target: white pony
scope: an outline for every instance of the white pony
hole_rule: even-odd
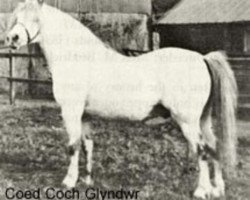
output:
[[[154,107],[159,104],[170,111],[173,119],[179,124],[184,135],[195,153],[198,153],[198,161],[200,171],[198,185],[193,195],[204,199],[208,196],[219,196],[224,195],[224,182],[222,176],[222,167],[226,169],[232,169],[236,162],[235,112],[237,96],[237,89],[234,74],[222,53],[214,52],[204,56],[192,51],[175,48],[167,48],[159,50],[137,57],[125,57],[106,47],[94,34],[75,19],[57,9],[45,4],[42,0],[26,0],[25,4],[21,3],[14,12],[16,23],[10,31],[6,40],[11,47],[15,48],[35,42],[39,42],[44,52],[52,74],[54,95],[62,110],[62,114],[69,137],[69,146],[71,159],[67,174],[63,182],[68,187],[74,187],[77,182],[79,173],[78,169],[79,155],[81,143],[85,145],[87,160],[87,170],[86,183],[91,184],[93,142],[89,136],[90,129],[86,120],[82,117],[84,113],[94,114],[106,117],[120,117],[132,120],[142,120],[149,116]],[[212,127],[212,113],[217,117],[217,138]],[[210,179],[208,159],[211,159],[214,167],[214,176]]]

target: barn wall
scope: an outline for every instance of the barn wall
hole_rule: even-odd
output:
[[[248,23],[245,23],[241,24],[232,24],[228,25],[228,31],[230,47],[229,51],[228,51],[231,56],[250,56],[250,52],[249,51],[245,51],[245,36],[246,38],[245,32],[250,29],[250,24]],[[248,35],[249,38],[250,35]]]
[[[144,14],[151,15],[152,9],[152,5],[151,0],[139,0],[133,1],[135,0],[81,0],[81,12],[92,13],[123,13],[132,14],[130,13]]]
[[[200,26],[184,25],[180,25],[178,26],[162,26],[157,28],[159,33],[160,33],[160,46],[163,47],[171,46],[184,48],[187,49],[198,51],[202,53],[206,53],[215,50],[219,50],[224,49],[224,39],[223,41],[224,34],[224,30],[222,26]]]
[[[66,12],[73,13],[126,13],[128,14],[133,13],[151,15],[152,9],[152,7],[151,0],[135,0],[137,1],[131,0],[45,0],[46,3],[55,7],[57,7],[62,10]],[[24,1],[22,0],[0,0],[0,13],[5,13],[12,12],[19,2]]]
[[[184,48],[198,51],[202,53],[207,53],[211,51],[220,50],[225,50],[229,55],[234,57],[243,56],[250,56],[250,51],[246,52],[245,49],[245,31],[250,29],[250,24],[248,23],[237,24],[236,22],[231,24],[221,24],[185,25],[168,25],[166,26],[162,25],[157,27],[157,30],[160,34],[161,41],[160,44],[161,47],[171,46],[180,47]],[[250,38],[250,30],[249,32],[249,40]]]
[[[249,84],[250,76],[250,56],[249,52],[244,52],[244,31],[250,27],[249,25],[245,24],[231,24],[227,25],[207,25],[201,26],[197,25],[169,26],[157,27],[158,31],[160,34],[160,44],[161,48],[171,46],[179,47],[196,51],[200,52],[205,54],[206,53],[217,50],[225,50],[230,58],[230,61],[233,67],[238,85],[240,94],[239,101],[241,103],[250,103],[250,82]]]

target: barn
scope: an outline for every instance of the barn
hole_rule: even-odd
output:
[[[211,51],[220,50],[226,51],[229,57],[235,71],[240,93],[240,97],[239,100],[241,104],[250,104],[250,85],[249,81],[250,77],[250,0],[207,0],[203,1],[191,0],[181,0],[174,7],[165,13],[163,17],[156,22],[155,29],[160,35],[160,47],[169,47],[171,46],[184,48],[194,50],[205,54]]]
[[[122,53],[123,49],[133,49],[141,51],[148,51],[151,47],[150,33],[151,33],[149,24],[152,10],[151,0],[139,0],[135,1],[129,0],[77,0],[73,1],[69,0],[45,0],[45,2],[66,12],[88,27],[109,46]],[[26,79],[45,80],[50,80],[50,74],[48,70],[45,66],[46,63],[43,58],[28,58],[24,56],[22,58],[18,57],[15,57],[15,66],[13,72],[13,76],[23,79],[22,83],[15,83],[15,93],[19,93],[19,96],[30,96],[34,98],[39,98],[43,97],[47,98],[52,95],[51,85],[48,85],[26,82]],[[0,0],[0,40],[4,38],[5,33],[11,25],[9,18],[10,14],[21,0]],[[0,77],[5,77],[9,75],[8,60],[1,58],[0,61]],[[41,50],[38,45],[31,45],[28,52],[28,48],[23,48],[17,53],[23,53],[28,55],[28,53],[37,54],[42,54]],[[5,78],[1,78],[0,81],[0,92],[8,91],[9,85]]]

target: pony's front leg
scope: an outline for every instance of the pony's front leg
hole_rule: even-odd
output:
[[[68,169],[67,174],[63,181],[63,183],[67,188],[71,188],[75,187],[79,174],[79,158],[81,143],[81,120],[84,107],[83,105],[79,105],[79,106],[71,104],[71,105],[62,106],[62,116],[64,120],[66,128],[69,138],[68,151],[70,158],[70,164]]]
[[[86,154],[86,169],[87,173],[85,178],[81,180],[84,182],[88,185],[92,185],[93,184],[92,175],[92,160],[93,150],[94,144],[92,139],[91,138],[91,131],[90,124],[88,122],[84,121],[82,123],[82,146],[83,150]]]

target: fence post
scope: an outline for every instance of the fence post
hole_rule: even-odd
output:
[[[29,54],[28,59],[29,59],[28,64],[28,79],[32,79],[32,73],[33,63],[31,54],[36,51],[34,51],[34,46],[32,45],[28,45],[28,56]],[[32,83],[28,83],[28,91],[30,98],[32,95],[32,89],[33,85]]]
[[[12,80],[14,72],[15,65],[14,60],[14,58],[12,54],[12,52],[10,49],[9,53],[10,57],[9,58],[9,97],[10,103],[12,106],[15,102],[15,90],[14,81]]]
[[[148,35],[148,46],[149,50],[148,48],[149,51],[153,51],[154,49],[153,32],[153,26],[152,28],[153,24],[153,20],[151,15],[150,17],[149,15],[147,23]]]

